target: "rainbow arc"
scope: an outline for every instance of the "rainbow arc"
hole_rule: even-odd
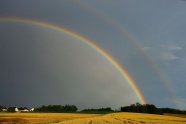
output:
[[[109,61],[123,76],[127,81],[140,101],[142,104],[146,104],[146,101],[142,94],[137,86],[137,85],[133,79],[132,76],[129,75],[124,67],[123,67],[110,55],[100,47],[97,45],[92,41],[72,31],[62,27],[41,21],[34,20],[28,19],[19,18],[5,17],[1,17],[0,20],[0,22],[4,22],[21,23],[30,24],[44,27],[58,31],[71,36],[78,39],[86,44],[90,47],[91,47],[99,53]]]

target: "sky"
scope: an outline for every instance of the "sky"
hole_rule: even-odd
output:
[[[105,56],[101,54],[94,48],[88,45],[81,40],[75,37],[48,27],[44,27],[40,25],[11,21],[2,21],[1,18],[19,18],[38,21],[48,23],[71,31],[87,39],[98,46],[117,61],[135,82],[135,84],[148,104],[153,104],[159,107],[167,107],[179,109],[186,109],[185,81],[186,79],[186,48],[186,36],[184,32],[186,32],[186,7],[186,2],[183,0],[116,0],[77,0],[34,0],[30,1],[20,0],[13,1],[9,0],[1,0],[0,3],[0,95],[0,105],[11,106],[17,106],[38,107],[42,105],[46,105],[55,104],[60,105],[71,104],[75,105],[80,109],[91,108],[110,107],[114,109],[119,109],[119,107],[141,102],[128,81],[121,73]]]

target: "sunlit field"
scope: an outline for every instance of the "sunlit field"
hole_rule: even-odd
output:
[[[75,120],[71,120],[62,122],[61,124],[101,124],[99,123],[104,124],[186,124],[186,118],[170,116],[166,115],[158,115],[150,114],[132,113],[126,113],[122,112],[124,113],[117,113],[105,115],[100,117],[90,118]]]
[[[0,124],[48,124],[186,124],[186,116],[179,115],[175,115],[171,114],[171,116],[167,115],[161,115],[147,114],[133,113],[121,112],[123,113],[118,113],[104,114],[106,115],[100,114],[80,114],[60,113],[1,113],[0,116]]]
[[[182,114],[175,114],[165,113],[164,115],[172,116],[179,117],[186,118],[186,115]]]
[[[102,116],[101,114],[85,114],[63,113],[0,113],[0,124],[26,124],[49,124],[62,122],[67,120],[71,120],[83,118],[91,118],[95,117]]]

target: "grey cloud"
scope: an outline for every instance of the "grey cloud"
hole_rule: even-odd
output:
[[[161,53],[160,57],[162,58],[160,59],[167,60],[175,60],[180,58],[178,57],[177,57],[173,54],[170,52],[165,52]]]
[[[184,48],[176,43],[172,42],[168,42],[167,44],[163,44],[161,45],[162,49],[172,51],[178,50],[182,50]]]
[[[184,2],[174,0],[154,1],[144,0],[108,1],[108,2],[96,0],[82,1],[65,0],[61,1],[41,0],[34,0],[30,1],[18,0],[14,2],[7,0],[0,0],[0,17],[13,17],[24,18],[48,22],[55,25],[64,27],[86,37],[103,48],[119,62],[133,78],[141,91],[148,102],[160,106],[173,106],[171,97],[166,89],[162,77],[158,74],[165,74],[173,85],[179,96],[185,93],[181,88],[185,86],[185,65],[186,61],[185,56],[185,49],[186,43],[184,42],[186,38],[185,17],[185,6]],[[116,107],[121,105],[128,105],[136,102],[137,98],[134,92],[125,79],[105,58],[85,44],[80,42],[75,38],[59,33],[61,32],[26,24],[12,24],[0,21],[0,82],[0,87],[4,87],[0,92],[1,103],[16,106],[35,106],[45,104],[76,104],[80,107],[90,107],[110,106]],[[125,30],[128,34],[121,31],[120,29]],[[163,101],[167,96],[167,100]]]
[[[179,46],[169,46],[168,49],[172,51],[173,50],[182,50],[183,48]]]
[[[77,39],[59,32],[56,32],[52,30],[36,26],[29,27],[25,25],[17,31],[16,28],[12,28],[11,32],[7,33],[8,35],[1,36],[1,43],[7,47],[1,50],[1,59],[3,56],[3,68],[0,72],[3,83],[0,87],[5,87],[1,90],[0,97],[5,100],[0,104],[11,105],[15,105],[38,106],[44,104],[76,104],[80,109],[88,107],[100,107],[109,106],[116,109],[121,106],[130,104],[139,101],[136,95],[131,87],[118,70],[103,56],[94,49]],[[11,36],[16,33],[15,37]],[[16,100],[18,102],[12,102]]]
[[[154,58],[162,60],[176,60],[180,58],[180,57],[174,52],[179,51],[183,50],[183,47],[180,46],[175,43],[171,42],[162,42],[161,40],[162,44],[158,45],[150,46],[152,47],[147,46],[143,47],[143,51],[147,52],[153,55]]]

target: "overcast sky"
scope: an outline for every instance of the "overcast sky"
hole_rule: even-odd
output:
[[[44,22],[68,29],[88,39],[99,46],[119,62],[126,70],[134,80],[136,84],[146,100],[150,104],[154,104],[158,107],[169,107],[182,109],[186,109],[186,97],[185,93],[186,89],[186,54],[186,34],[186,2],[183,0],[116,0],[73,0],[18,0],[14,1],[8,0],[0,0],[0,17],[11,17],[22,18]],[[88,108],[112,107],[114,109],[137,102],[140,102],[138,98],[131,87],[118,70],[106,59],[95,50],[76,38],[55,30],[37,25],[0,21],[0,104],[8,106],[18,106],[37,107],[42,105],[57,104],[65,105],[66,104],[75,104],[79,109]]]

